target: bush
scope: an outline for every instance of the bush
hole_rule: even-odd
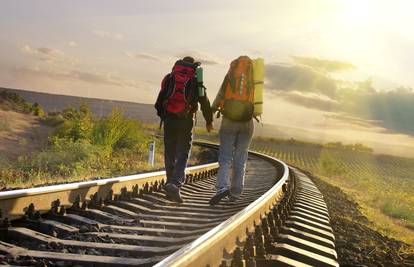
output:
[[[372,153],[373,151],[373,149],[362,144],[358,143],[354,144],[350,144],[346,145],[341,142],[331,142],[324,145],[325,148],[329,148],[341,150],[345,150],[358,152],[367,153]]]
[[[73,142],[80,140],[87,140],[91,145],[99,146],[102,151],[105,151],[105,155],[109,156],[115,151],[125,149],[130,149],[136,151],[143,151],[146,147],[149,138],[144,132],[141,125],[138,121],[124,117],[123,113],[118,109],[114,109],[109,116],[94,120],[91,112],[89,108],[86,104],[82,104],[78,110],[71,108],[66,109],[60,114],[53,114],[48,120],[51,124],[55,121],[59,122],[58,118],[62,118],[62,122],[58,127],[54,135],[55,138],[69,140]]]
[[[42,121],[46,124],[52,127],[56,127],[61,124],[64,123],[65,120],[62,114],[58,113],[60,114],[53,113],[49,113],[48,116],[44,117]]]
[[[19,94],[12,92],[10,92],[6,90],[2,90],[0,93],[0,97],[2,100],[17,104],[22,106],[25,102],[25,101]]]
[[[45,115],[44,109],[43,108],[40,104],[36,103],[34,103],[31,107],[31,113],[36,116],[40,117],[44,117]]]
[[[111,153],[114,150],[118,150],[127,148],[132,149],[136,149],[142,152],[149,140],[144,133],[141,124],[135,120],[125,118],[120,110],[114,109],[108,117],[103,118],[96,122],[93,128],[91,138],[91,142],[104,148]]]
[[[31,159],[24,157],[20,158],[19,161],[20,169],[26,172],[37,173],[47,173],[58,176],[63,176],[78,175],[95,168],[103,152],[98,148],[94,146],[86,140],[77,140],[77,141],[54,138],[52,142],[52,146],[48,149],[41,152]]]
[[[81,104],[79,110],[72,108],[65,109],[62,114],[58,114],[54,117],[60,116],[63,117],[63,121],[55,133],[55,137],[62,138],[68,140],[74,141],[81,140],[90,140],[93,125],[92,114],[89,108],[86,104]],[[49,121],[53,121],[51,118]]]
[[[5,90],[4,90],[0,92],[0,103],[4,102],[8,103],[8,105],[11,109],[16,111],[35,115],[35,116],[44,117],[45,113],[43,108],[40,104],[36,103],[32,104],[25,101],[19,94]]]

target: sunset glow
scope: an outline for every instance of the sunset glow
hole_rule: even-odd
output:
[[[371,123],[379,120],[384,128],[371,125],[376,132],[395,126],[392,118],[387,125],[386,119],[393,116],[384,115],[382,105],[380,111],[362,107],[353,107],[352,103],[359,100],[372,101],[373,108],[377,107],[374,101],[385,101],[386,97],[383,93],[392,91],[401,86],[408,88],[413,87],[414,51],[413,15],[414,2],[406,0],[387,1],[383,0],[324,0],[306,1],[296,0],[260,1],[256,3],[249,1],[218,1],[201,2],[167,1],[157,0],[149,2],[135,1],[81,1],[61,2],[46,0],[38,2],[30,1],[3,1],[0,13],[0,57],[0,86],[60,94],[122,100],[152,104],[159,89],[160,80],[177,58],[192,55],[203,62],[206,85],[211,96],[216,94],[231,60],[242,54],[264,57],[268,71],[265,86],[268,101],[264,104],[265,112],[263,118],[266,123],[278,124],[287,123],[294,127],[337,129],[338,123],[325,118],[345,112]],[[369,89],[378,92],[378,96],[366,94],[359,96],[354,92],[365,92]],[[297,62],[298,58],[315,62],[312,66]],[[305,121],[301,112],[303,108],[311,111]],[[330,64],[344,64],[333,69],[326,68]],[[345,83],[346,91],[337,89]],[[411,118],[406,117],[400,124],[403,124]],[[368,81],[370,86],[360,86]],[[329,64],[322,67],[314,64]],[[266,116],[273,113],[278,116]]]

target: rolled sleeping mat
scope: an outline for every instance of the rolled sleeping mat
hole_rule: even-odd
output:
[[[264,79],[264,59],[262,58],[252,59],[253,66],[253,70],[254,92],[254,115],[258,116],[262,114],[263,112],[263,101]]]

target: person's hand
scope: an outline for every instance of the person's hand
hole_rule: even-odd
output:
[[[213,129],[213,124],[211,123],[207,123],[206,126],[207,133],[208,131],[210,133],[214,128]]]

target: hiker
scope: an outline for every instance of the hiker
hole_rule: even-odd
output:
[[[223,116],[219,133],[220,142],[219,153],[219,168],[217,177],[216,188],[217,192],[211,199],[209,203],[212,205],[218,204],[223,198],[228,197],[230,201],[236,201],[240,196],[242,192],[244,184],[244,179],[249,146],[251,142],[254,131],[254,125],[253,118],[261,114],[262,102],[257,103],[260,107],[260,111],[255,110],[256,106],[254,93],[255,85],[253,78],[253,62],[248,56],[241,56],[231,62],[230,68],[213,103],[212,107],[213,111],[217,111]],[[260,85],[263,89],[263,78]],[[262,97],[262,89],[260,89],[260,97]],[[259,59],[261,63],[263,65],[263,59]]]
[[[206,122],[206,130],[209,132],[213,129],[212,122],[213,121],[210,103],[205,91],[206,89],[202,83],[202,70],[199,62],[194,62],[194,58],[188,56],[175,62],[171,73],[167,74],[162,81],[161,85],[161,89],[155,104],[157,114],[161,119],[161,124],[164,123],[164,157],[167,180],[164,188],[167,198],[175,202],[184,203],[180,193],[180,187],[185,183],[185,170],[191,149],[192,141],[192,131],[194,123],[195,115],[198,109],[198,103],[200,103],[203,116]]]

